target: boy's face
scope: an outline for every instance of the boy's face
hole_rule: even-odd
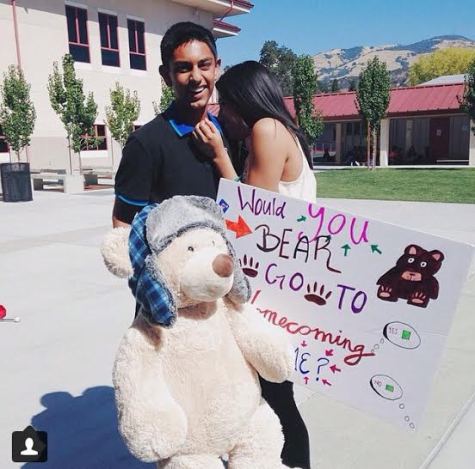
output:
[[[193,109],[202,109],[206,107],[213,91],[219,68],[220,61],[215,58],[209,46],[203,42],[194,40],[181,45],[174,50],[172,58],[167,67],[163,67],[161,71],[163,77],[168,86],[173,88],[177,102]]]

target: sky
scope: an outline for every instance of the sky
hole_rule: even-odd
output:
[[[249,0],[255,5],[250,14],[229,17],[223,20],[243,28],[237,37],[219,39],[218,48],[224,66],[231,65],[250,59],[258,60],[261,47],[266,40],[273,40],[292,49],[295,53],[312,55],[335,48],[348,48],[361,45],[408,44],[439,35],[461,35],[475,40],[475,0],[268,0]]]

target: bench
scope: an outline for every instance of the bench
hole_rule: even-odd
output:
[[[106,179],[114,179],[114,173],[110,167],[96,167],[94,168],[83,168],[83,173],[85,177],[85,181],[86,185],[93,184],[97,184],[97,178]]]
[[[43,190],[45,184],[62,184],[64,193],[75,193],[84,191],[84,177],[80,175],[70,175],[63,172],[43,171],[45,172],[31,173],[31,178],[33,182],[33,186],[34,190]]]

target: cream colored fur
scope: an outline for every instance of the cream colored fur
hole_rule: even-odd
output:
[[[130,227],[119,227],[110,231],[104,238],[101,248],[101,252],[105,265],[112,274],[122,278],[127,278],[133,274],[133,269],[130,260],[128,250],[128,242],[130,231]]]
[[[213,469],[224,468],[220,456],[227,453],[229,457],[228,469],[284,469],[280,456],[283,444],[283,438],[278,418],[262,398],[257,373],[272,382],[281,382],[289,378],[292,368],[292,350],[284,334],[267,323],[250,304],[238,305],[222,299],[232,287],[233,277],[219,277],[210,266],[218,254],[229,254],[224,239],[213,230],[200,228],[189,231],[172,241],[153,261],[175,297],[178,307],[177,320],[172,328],[153,327],[140,314],[125,335],[118,350],[113,372],[120,431],[130,450],[139,459],[149,462],[157,461],[161,469]]]

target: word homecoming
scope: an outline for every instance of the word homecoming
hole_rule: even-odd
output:
[[[362,358],[375,356],[375,352],[366,352],[364,344],[353,344],[350,339],[341,335],[341,331],[336,335],[318,328],[300,324],[282,315],[280,317],[278,312],[267,309],[263,309],[257,308],[259,312],[268,322],[285,330],[289,333],[293,335],[299,334],[305,336],[313,336],[314,339],[323,343],[328,343],[339,347],[350,352],[344,359],[345,364],[349,366],[354,366],[359,364]]]

